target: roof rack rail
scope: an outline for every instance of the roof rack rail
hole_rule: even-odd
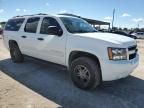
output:
[[[49,14],[42,13],[38,13],[38,14],[26,15],[21,15],[23,16],[17,15],[19,16],[15,16],[12,18],[21,17],[29,16],[42,15],[47,15]]]
[[[47,15],[49,14],[41,13],[39,13],[37,14],[35,15]]]
[[[62,14],[57,14],[60,15],[70,16],[80,18],[82,17],[80,16],[68,13],[60,13]]]

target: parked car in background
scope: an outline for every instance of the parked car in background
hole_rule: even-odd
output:
[[[111,33],[123,35],[134,39],[136,39],[138,38],[134,35],[132,35],[122,31],[120,31],[116,30],[118,31],[112,30],[109,32]]]
[[[131,35],[136,37],[140,39],[144,39],[144,32],[135,32],[137,33],[132,33]]]
[[[103,33],[99,32],[83,19],[69,16],[61,15],[55,15],[39,14],[37,15],[21,16],[15,17],[9,20],[6,25],[4,31],[4,42],[6,46],[10,52],[12,61],[16,63],[20,63],[24,61],[24,56],[27,55],[39,59],[59,64],[64,66],[70,71],[72,80],[76,86],[82,89],[89,89],[94,88],[101,84],[102,81],[109,81],[118,79],[126,77],[138,66],[139,60],[139,56],[137,52],[137,43],[134,39],[121,35],[110,33]]]

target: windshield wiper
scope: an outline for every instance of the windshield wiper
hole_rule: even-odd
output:
[[[94,30],[95,31],[90,31],[78,30],[80,31],[75,31],[75,33],[88,33],[99,32]]]
[[[75,32],[79,33],[88,33],[88,31],[85,31],[82,30],[78,31]]]
[[[97,30],[93,30],[95,31],[91,31],[94,32],[99,32]]]

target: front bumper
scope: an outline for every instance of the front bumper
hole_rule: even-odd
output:
[[[131,73],[132,73],[134,69],[138,66],[139,62],[139,55],[137,54],[135,58],[131,60],[114,61],[109,60],[105,60],[101,61],[101,63],[102,77],[103,81],[110,81],[115,80],[126,77]]]

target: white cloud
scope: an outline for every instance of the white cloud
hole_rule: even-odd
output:
[[[21,11],[21,9],[17,8],[16,10],[17,12]]]
[[[25,9],[23,9],[23,12],[27,12],[27,10]]]
[[[122,17],[130,17],[131,15],[127,13],[123,13]]]
[[[108,16],[103,19],[107,20],[112,20],[112,17]]]
[[[65,10],[63,10],[58,13],[67,13],[67,11]]]
[[[47,3],[46,2],[46,6],[49,6],[51,4]]]
[[[4,11],[4,9],[0,9],[0,13],[3,13]]]
[[[23,9],[17,9],[17,12],[21,12],[19,11],[26,13],[27,12],[31,12],[31,10]]]
[[[144,20],[143,18],[135,18],[133,19],[132,20],[132,21],[137,22],[143,22]]]

